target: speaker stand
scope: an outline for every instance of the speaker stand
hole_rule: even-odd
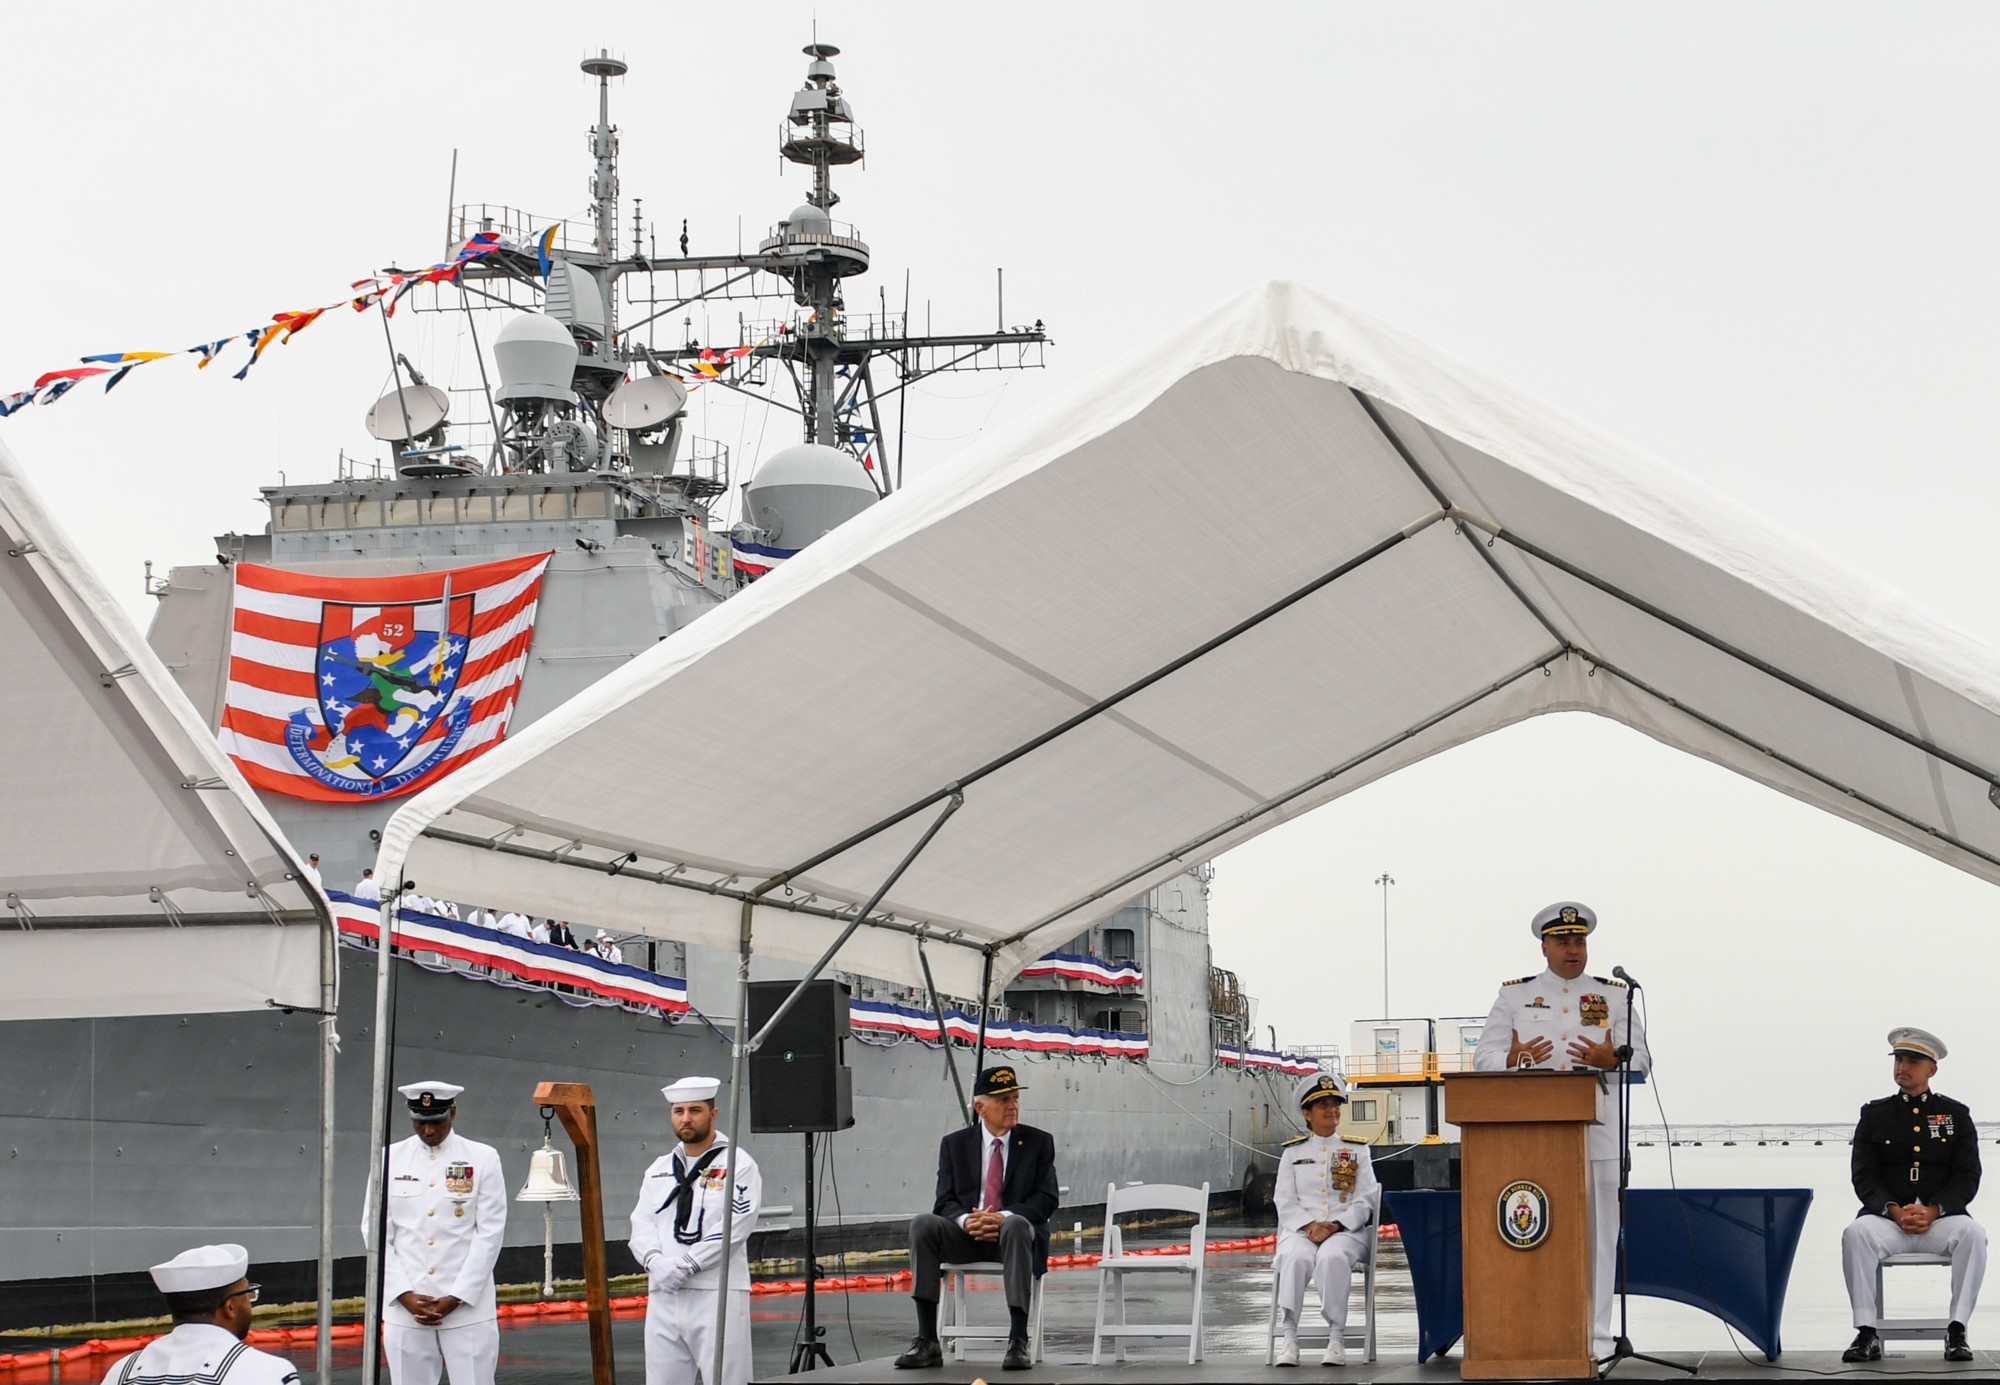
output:
[[[801,1339],[795,1344],[790,1363],[790,1373],[797,1374],[816,1369],[820,1364],[832,1369],[834,1363],[823,1341],[825,1329],[816,1322],[816,1283],[820,1273],[816,1258],[815,1223],[816,1219],[815,1200],[816,1173],[814,1155],[814,1133],[806,1133],[805,1138],[805,1196],[804,1234],[805,1285]]]

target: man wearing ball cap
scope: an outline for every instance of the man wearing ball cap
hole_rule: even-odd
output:
[[[1968,1107],[1929,1088],[1947,1046],[1930,1031],[1901,1026],[1887,1034],[1897,1094],[1863,1104],[1852,1144],[1852,1181],[1861,1209],[1842,1233],[1843,1264],[1857,1336],[1842,1358],[1849,1363],[1881,1360],[1882,1305],[1878,1296],[1880,1262],[1888,1255],[1919,1252],[1950,1256],[1952,1300],[1943,1356],[1951,1362],[1975,1359],[1966,1336],[1987,1261],[1987,1234],[1968,1212],[1981,1180],[1977,1135]]]
[[[688,1076],[662,1089],[679,1146],[656,1159],[644,1173],[631,1219],[630,1248],[649,1278],[644,1344],[646,1385],[692,1385],[698,1374],[707,1385],[747,1385],[751,1368],[750,1278],[746,1246],[761,1208],[761,1174],[748,1151],[737,1147],[731,1176],[728,1138],[715,1130],[720,1079]],[[728,1306],[720,1381],[707,1379],[714,1368],[718,1286],[724,1249],[721,1237],[727,1200],[732,1198]]]
[[[1541,972],[1504,983],[1489,1014],[1474,1054],[1475,1071],[1523,1069],[1607,1072],[1618,1065],[1617,1047],[1627,1042],[1630,993],[1618,980],[1586,974],[1589,937],[1598,922],[1588,905],[1561,900],[1539,911],[1531,921],[1531,933],[1539,941],[1546,966]],[[1588,1155],[1591,1162],[1593,1231],[1593,1353],[1606,1357],[1614,1348],[1613,1326],[1618,1222],[1617,1193],[1621,1147],[1615,1104],[1622,1099],[1621,1078],[1608,1074],[1603,1119],[1588,1127]],[[1651,1069],[1643,1024],[1630,1024],[1631,1071],[1643,1074]]]
[[[492,1385],[498,1358],[497,1303],[493,1273],[504,1234],[507,1198],[498,1151],[455,1134],[456,1101],[465,1089],[450,1083],[426,1081],[401,1086],[415,1133],[391,1147],[388,1159],[387,1232],[383,1274],[383,1349],[394,1385],[437,1385],[441,1371],[448,1371],[451,1385]],[[376,1222],[371,1198],[363,1217],[363,1243],[372,1245]]]
[[[175,1327],[170,1333],[115,1362],[105,1377],[106,1385],[274,1385],[297,1385],[299,1375],[285,1359],[247,1346],[243,1340],[249,1330],[259,1287],[247,1281],[248,1253],[242,1245],[224,1244],[195,1247],[149,1270],[156,1286],[164,1296]]]
[[[1348,1311],[1351,1268],[1366,1255],[1380,1194],[1367,1142],[1337,1135],[1347,1096],[1346,1084],[1338,1075],[1322,1073],[1302,1080],[1293,1095],[1310,1132],[1284,1145],[1273,1195],[1280,1228],[1273,1266],[1284,1339],[1274,1358],[1278,1366],[1297,1366],[1299,1359],[1297,1334],[1308,1276],[1316,1284],[1330,1337],[1320,1364],[1340,1367],[1346,1361],[1343,1337]]]
[[[980,1071],[974,1084],[974,1123],[945,1135],[940,1142],[938,1180],[932,1212],[916,1216],[910,1224],[910,1256],[918,1331],[910,1346],[894,1363],[897,1369],[933,1368],[943,1364],[937,1321],[942,1264],[997,1260],[1002,1264],[1004,1297],[1009,1311],[1009,1334],[1001,1369],[1011,1371],[1032,1368],[1027,1324],[1035,1280],[1046,1272],[1050,1233],[1048,1223],[1060,1200],[1052,1135],[1018,1122],[1021,1086],[1017,1067],[1002,1063]]]

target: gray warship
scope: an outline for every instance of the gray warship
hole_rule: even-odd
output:
[[[1042,324],[952,335],[912,331],[906,311],[851,312],[845,287],[870,268],[870,246],[835,217],[834,169],[860,163],[866,148],[826,44],[816,43],[779,129],[782,158],[811,172],[807,198],[751,250],[719,255],[661,254],[635,209],[623,249],[611,86],[627,65],[606,53],[582,63],[598,86],[589,220],[572,222],[488,204],[455,209],[444,283],[393,273],[411,310],[454,315],[473,336],[481,380],[440,388],[395,351],[395,385],[367,415],[384,457],[342,464],[327,481],[268,487],[265,532],[221,535],[214,564],[174,568],[161,583],[149,641],[223,740],[245,636],[234,622],[239,571],[252,566],[339,583],[548,554],[508,724],[529,724],[902,484],[902,446],[888,414],[902,391],[939,372],[1039,367],[1048,338]],[[16,1024],[0,1098],[6,1222],[0,1226],[0,1330],[153,1311],[144,1267],[202,1239],[248,1245],[268,1300],[312,1297],[318,1138],[314,1016],[275,1013]],[[1056,1040],[996,1051],[1026,1067],[1028,1119],[1055,1134],[1067,1205],[1080,1219],[1117,1179],[1209,1184],[1223,1201],[1256,1182],[1293,1126],[1286,1094],[1302,1059],[1253,1047],[1253,1006],[1234,976],[1212,965],[1206,911],[1213,870],[1204,864],[1128,902],[1008,987],[985,1019]],[[543,1078],[589,1082],[598,1101],[614,1271],[623,1252],[625,1195],[670,1136],[657,1088],[676,1074],[727,1071],[735,958],[688,945],[625,939],[624,965],[686,986],[684,1011],[616,999],[420,948],[399,963],[394,1080],[447,1079],[464,1085],[462,1128],[497,1148],[517,1185],[545,1128],[528,1095]],[[935,1140],[963,1110],[937,1029],[922,1033],[923,1017],[978,1004],[846,975],[854,997],[853,1127],[824,1138],[818,1172],[821,1253],[900,1242],[904,1222],[932,1196]],[[375,951],[360,938],[342,938],[335,1155],[344,1188],[335,1292],[360,1291],[359,1213],[365,1172]],[[263,800],[338,899],[354,888],[398,799],[378,793],[302,798],[264,785]],[[740,483],[727,449],[692,434],[687,405],[695,389],[739,390],[799,415],[803,439],[763,457]],[[748,1143],[765,1171],[764,1249],[782,1251],[801,1226],[808,1172],[796,1137],[753,1136]],[[736,341],[660,340],[694,303],[740,303]],[[541,1280],[542,1217],[518,1214],[510,1221],[502,1280]],[[576,1264],[576,1218],[558,1222],[558,1266]],[[864,1025],[863,1009],[911,1023]],[[729,811],[706,795],[690,811]],[[761,978],[798,972],[760,962]]]

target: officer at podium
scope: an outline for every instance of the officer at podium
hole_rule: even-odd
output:
[[[1630,992],[1620,981],[1587,975],[1588,939],[1597,923],[1593,910],[1579,902],[1560,901],[1537,912],[1530,925],[1547,965],[1541,972],[1504,983],[1489,1014],[1474,1054],[1475,1071],[1526,1069],[1605,1072],[1618,1066],[1617,1047],[1627,1041]],[[1612,1353],[1618,1220],[1617,1193],[1621,1152],[1615,1103],[1622,1097],[1619,1077],[1610,1075],[1603,1121],[1588,1127],[1594,1227],[1593,1270],[1593,1354],[1602,1358]],[[1643,1025],[1630,1024],[1631,1071],[1644,1074],[1651,1066]]]
[[[1852,1144],[1852,1180],[1861,1208],[1842,1236],[1844,1270],[1857,1336],[1841,1359],[1850,1363],[1877,1361],[1883,1355],[1878,1329],[1883,1323],[1878,1280],[1882,1260],[1892,1254],[1923,1253],[1946,1255],[1951,1259],[1952,1298],[1943,1354],[1948,1361],[1973,1361],[1966,1330],[1978,1297],[1987,1259],[1987,1233],[1968,1213],[1982,1178],[1976,1131],[1968,1107],[1930,1089],[1930,1082],[1948,1049],[1936,1036],[1922,1029],[1902,1026],[1888,1033],[1897,1094],[1863,1104]]]

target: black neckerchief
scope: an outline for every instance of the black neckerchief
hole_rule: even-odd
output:
[[[717,1142],[683,1173],[679,1171],[683,1163],[683,1156],[677,1151],[673,1156],[676,1185],[656,1211],[662,1211],[679,1200],[675,1213],[674,1239],[681,1245],[694,1245],[700,1240],[705,1218],[705,1207],[692,1233],[687,1228],[695,1197],[685,1196],[696,1180],[724,1151],[727,1147]]]

